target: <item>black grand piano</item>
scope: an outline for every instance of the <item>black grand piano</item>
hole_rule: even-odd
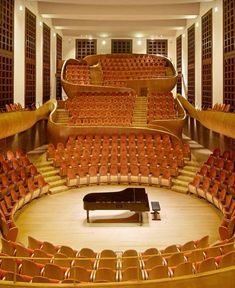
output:
[[[143,221],[142,212],[149,211],[149,205],[148,196],[144,188],[127,188],[123,190],[118,192],[90,193],[84,196],[83,200],[84,204],[84,208],[87,212],[87,221],[89,224],[89,211],[92,210],[129,210],[138,213],[139,217],[139,222],[141,225]]]

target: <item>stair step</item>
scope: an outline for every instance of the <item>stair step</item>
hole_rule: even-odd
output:
[[[52,166],[53,162],[52,160],[48,160],[48,161],[35,162],[34,164],[38,169],[49,166],[54,167]]]
[[[186,182],[190,182],[193,178],[192,176],[182,175],[180,174],[177,178],[177,180],[181,180]]]
[[[172,190],[176,192],[185,193],[185,195],[188,191],[188,187],[183,187],[178,185],[174,185],[171,187],[171,191]]]
[[[184,170],[194,172],[195,173],[199,170],[198,167],[190,166],[186,165],[185,167],[184,165]]]
[[[57,186],[62,186],[66,183],[66,179],[62,179],[60,178],[59,180],[55,181],[52,182],[52,180],[49,184],[49,190],[52,188],[59,187]]]
[[[179,169],[180,175],[184,175],[190,177],[194,177],[195,176],[195,172],[193,171],[181,169]]]
[[[61,177],[58,175],[51,175],[53,176],[46,177],[44,176],[45,181],[49,183],[50,184],[52,182],[56,181],[61,180]]]
[[[201,164],[196,161],[192,160],[185,160],[185,164],[189,166],[200,167],[201,167]]]
[[[183,186],[184,187],[188,186],[189,181],[187,181],[181,180],[177,178],[176,179],[172,179],[172,183],[182,187]]]
[[[41,173],[48,172],[56,170],[58,173],[59,171],[59,169],[55,169],[53,166],[49,165],[47,166],[43,166],[38,168],[38,169]]]
[[[59,169],[53,169],[53,170],[40,172],[44,178],[47,178],[53,176],[58,176],[59,172]]]
[[[59,186],[51,187],[49,190],[51,194],[54,194],[64,192],[70,189],[68,188],[70,187],[63,185]]]

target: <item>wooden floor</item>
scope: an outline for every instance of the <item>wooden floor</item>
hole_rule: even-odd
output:
[[[204,200],[196,197],[171,191],[167,189],[152,187],[145,187],[148,194],[149,201],[159,201],[161,206],[161,221],[153,221],[150,213],[144,213],[144,223],[141,227],[138,223],[86,223],[86,212],[83,208],[83,198],[87,193],[96,192],[103,192],[119,191],[125,188],[125,186],[108,186],[96,186],[74,189],[65,192],[52,195],[47,195],[39,199],[35,200],[21,210],[16,220],[16,224],[19,229],[19,234],[17,240],[27,246],[27,236],[30,235],[40,240],[44,240],[49,241],[55,244],[65,244],[78,249],[85,247],[89,247],[98,251],[106,248],[118,251],[134,248],[140,251],[150,247],[156,247],[161,249],[173,243],[181,244],[193,239],[198,239],[205,235],[210,235],[210,242],[212,243],[218,240],[218,227],[221,221],[221,213],[214,207]],[[128,211],[90,211],[91,220],[98,219],[128,217],[132,213]]]

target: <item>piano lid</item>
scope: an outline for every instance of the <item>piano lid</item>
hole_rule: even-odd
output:
[[[144,188],[133,188],[129,187],[121,191],[115,192],[106,192],[90,193],[84,196],[83,201],[86,202],[128,202],[137,203],[146,202],[147,199],[148,201],[147,194]]]

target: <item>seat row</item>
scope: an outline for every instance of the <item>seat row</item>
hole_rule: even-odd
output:
[[[230,104],[220,103],[216,103],[211,109],[207,109],[210,110],[217,111],[226,112],[230,112]]]
[[[45,181],[42,175],[37,171],[36,167],[32,164],[28,158],[23,152],[18,150],[16,154],[10,150],[5,155],[1,154],[2,159],[0,163],[5,164],[0,178],[1,180],[0,203],[0,219],[1,225],[0,225],[2,234],[6,239],[15,240],[18,233],[18,229],[15,225],[14,220],[14,216],[17,211],[23,206],[27,203],[34,199],[39,197],[48,192],[49,186]],[[13,165],[11,168],[11,163],[15,163],[13,162],[18,159],[17,164],[19,166]]]
[[[66,106],[69,112],[70,119],[68,124],[77,125],[96,125],[127,126],[131,125],[132,121],[135,100],[135,96],[130,93],[127,96],[126,93],[116,95],[112,95],[111,91],[109,96],[103,96],[101,91],[97,96],[82,96],[79,94],[74,97],[66,101]]]
[[[160,140],[158,147],[154,145],[154,135],[147,136],[146,141],[143,141],[144,138],[138,138],[134,135],[127,137],[125,135],[115,138],[108,136],[101,141],[101,137],[95,137],[98,135],[90,135],[90,138],[84,137],[70,138],[66,144],[58,143],[56,150],[53,144],[48,145],[47,158],[52,158],[54,166],[60,168],[60,176],[67,176],[67,186],[75,186],[106,183],[143,183],[151,185],[157,184],[171,187],[171,176],[178,176],[178,167],[184,166],[184,157],[190,156],[190,150],[181,149],[188,146],[173,143],[167,134],[162,136],[162,140],[165,145],[163,147],[161,141],[161,136],[155,138]],[[122,142],[118,142],[118,138]],[[137,139],[140,141],[135,141]]]
[[[177,118],[177,110],[175,109],[174,100],[172,93],[159,93],[155,92],[148,95],[148,106],[147,121],[149,122],[155,119],[172,119]]]
[[[143,252],[138,253],[136,250],[132,249],[121,252],[116,252],[112,250],[106,249],[98,253],[88,248],[84,248],[78,251],[68,246],[57,246],[49,242],[43,241],[39,241],[29,236],[28,248],[15,242],[2,239],[2,252],[0,256],[1,279],[5,280],[9,280],[8,272],[16,273],[19,281],[28,282],[37,282],[35,276],[39,282],[44,280],[48,282],[110,282],[121,281],[152,280],[161,278],[176,277],[209,271],[234,265],[235,261],[234,239],[231,239],[225,243],[220,243],[214,246],[208,246],[208,235],[197,241],[190,241],[182,245],[173,245],[166,247],[163,251],[172,251],[171,253],[161,254],[159,250],[155,248],[150,248]],[[186,249],[186,251],[180,251],[180,249]],[[191,246],[193,250],[188,250]],[[200,248],[197,248],[197,243]]]
[[[219,178],[216,174],[218,170],[213,166],[208,169],[206,165],[203,165],[198,172],[191,183],[190,182],[188,186],[189,192],[194,194],[205,199],[214,205],[222,212],[224,217],[222,222],[219,228],[219,232],[221,239],[225,239],[229,238],[233,236],[235,231],[235,201],[234,197],[235,193],[235,176],[234,172],[225,174],[222,174],[223,170],[220,171]],[[225,175],[223,180],[221,175]],[[226,179],[226,175],[230,175],[227,177]],[[209,161],[207,159],[206,163]]]

